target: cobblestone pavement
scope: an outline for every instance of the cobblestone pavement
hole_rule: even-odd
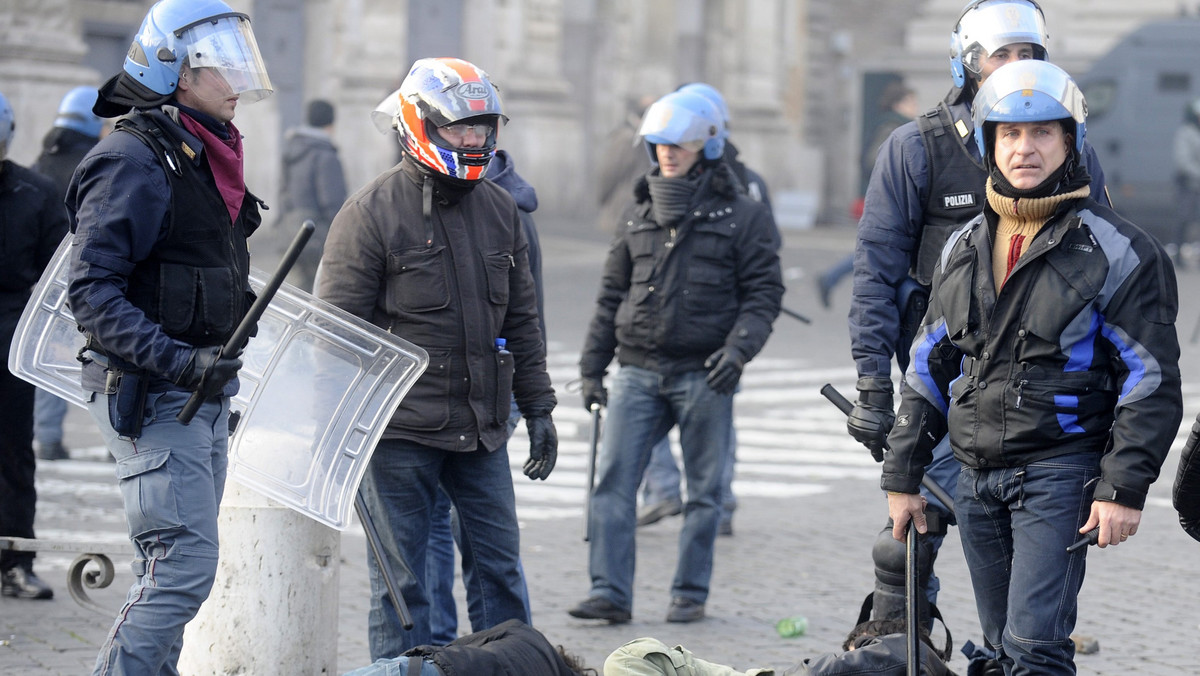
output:
[[[534,622],[548,637],[598,668],[609,652],[631,638],[649,636],[686,645],[702,657],[737,667],[788,667],[803,658],[837,649],[874,581],[869,549],[886,516],[886,504],[878,487],[878,466],[846,436],[840,414],[817,393],[824,382],[852,392],[854,375],[846,355],[843,321],[847,288],[832,310],[818,316],[817,326],[779,325],[766,353],[749,365],[736,408],[740,442],[734,536],[719,538],[707,619],[687,626],[665,623],[681,518],[669,518],[638,531],[638,565],[632,623],[612,626],[569,618],[565,610],[588,593],[587,546],[582,540],[582,512],[589,420],[576,395],[563,387],[574,376],[579,338],[551,328],[551,369],[562,402],[555,415],[561,441],[559,465],[547,483],[532,483],[518,473],[526,441],[521,430],[513,440],[514,476]],[[1168,498],[1183,437],[1181,433],[1147,504],[1140,533],[1125,546],[1090,551],[1077,631],[1097,639],[1100,651],[1076,657],[1080,674],[1196,674],[1193,633],[1199,629],[1193,563],[1200,546],[1181,531]],[[56,599],[46,602],[0,598],[0,675],[47,676],[88,673],[111,618],[80,607],[69,597],[63,580],[71,555],[40,554],[36,571],[56,589]],[[73,459],[40,465],[37,533],[40,538],[97,541],[125,547],[123,519],[115,480],[84,411],[72,409],[66,426]],[[342,535],[338,651],[340,671],[367,664],[365,540],[354,527]],[[957,643],[982,640],[957,533],[952,529],[936,566],[942,588],[939,604]],[[814,236],[790,237],[784,261],[794,282],[806,267],[819,269],[848,249],[847,239]],[[1180,335],[1185,348],[1185,433],[1200,406],[1200,368],[1195,363],[1196,344],[1187,342],[1200,302],[1188,297],[1180,317]],[[579,259],[595,266],[603,244],[580,245],[548,235],[542,240],[550,255],[547,282],[574,274]],[[114,584],[91,593],[94,600],[115,612],[132,577],[119,560]],[[779,638],[774,622],[794,614],[808,617],[808,633],[796,638]],[[811,347],[817,330],[830,337],[819,354],[800,359],[799,340]],[[1179,288],[1194,288],[1200,274],[1184,273]],[[279,674],[304,674],[301,665],[281,665]],[[956,654],[950,667],[965,673],[965,658]],[[460,627],[468,626],[459,584]]]

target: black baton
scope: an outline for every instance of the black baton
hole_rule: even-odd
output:
[[[588,461],[588,476],[587,491],[585,499],[585,509],[584,542],[590,541],[590,521],[592,494],[594,487],[596,463],[597,458],[601,416],[600,412],[601,406],[597,403],[592,403],[590,407],[592,418],[591,443]]]
[[[952,516],[954,513],[953,499],[937,484],[927,474],[922,476],[921,485],[926,489],[944,505]],[[830,384],[826,384],[819,391],[844,414],[849,416],[853,409],[853,404],[848,400],[834,387]],[[885,440],[883,450],[890,450]]]
[[[385,556],[381,539],[368,510],[364,499],[360,491],[356,493],[355,504],[356,513],[362,523],[366,534],[369,547],[377,563],[393,605],[404,629],[411,630],[414,625],[411,615],[403,598],[396,584],[394,574]],[[401,559],[403,565],[407,568],[407,563]],[[412,576],[412,571],[408,568],[408,573]]]
[[[292,268],[315,229],[315,223],[310,219],[304,222],[285,253],[278,267],[249,310],[220,351],[220,355],[236,354],[246,342],[275,294]],[[200,392],[195,391],[177,415],[177,420],[184,425],[189,424],[203,402],[203,397]]]

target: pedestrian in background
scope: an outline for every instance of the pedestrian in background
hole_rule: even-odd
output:
[[[770,210],[740,192],[738,180],[722,158],[725,140],[720,112],[712,102],[696,93],[672,92],[648,108],[640,130],[655,167],[635,188],[631,219],[612,244],[605,265],[597,305],[580,358],[584,407],[608,406],[590,516],[589,568],[592,584],[588,597],[567,611],[575,617],[621,623],[631,619],[635,558],[636,496],[654,444],[678,425],[688,493],[667,621],[692,622],[704,618],[719,522],[721,475],[728,450],[733,395],[745,364],[763,348],[779,310],[783,287]],[[610,398],[602,380],[614,356],[619,360]]]
[[[1200,224],[1200,99],[1196,99],[1185,106],[1184,119],[1174,134],[1173,153],[1176,183],[1177,221],[1171,241],[1166,243],[1166,249],[1179,269],[1185,268],[1189,256],[1185,255],[1190,247],[1189,230],[1192,226]]]
[[[961,466],[954,506],[985,642],[995,649],[1006,674],[1075,674],[1073,631],[1088,549],[1069,548],[1084,533],[1096,529],[1098,546],[1119,545],[1137,533],[1147,493],[1167,456],[1183,414],[1176,326],[1178,300],[1174,270],[1158,241],[1089,195],[1091,179],[1083,162],[1086,104],[1075,82],[1060,68],[1043,61],[1022,61],[1000,67],[982,85],[973,105],[974,139],[989,171],[983,214],[952,235],[935,263],[929,308],[915,342],[882,479],[897,541],[903,541],[910,518],[920,533],[928,531],[919,484],[937,441],[947,435]]]
[[[664,435],[653,447],[643,482],[642,495],[643,505],[638,514],[637,525],[643,526],[655,523],[665,517],[679,514],[682,510],[681,474],[672,452],[669,438]],[[771,211],[769,192],[761,176],[738,159],[738,151],[729,138],[729,110],[724,98],[716,88],[699,81],[680,86],[677,91],[698,94],[716,106],[724,124],[725,145],[722,160],[732,169],[740,184],[742,191],[753,200],[764,204]],[[736,460],[736,430],[731,421],[729,432],[729,451],[722,467],[719,535],[733,535],[732,517],[738,503],[732,489]],[[783,243],[772,218],[770,224],[777,251]]]
[[[335,217],[322,259],[318,297],[413,342],[429,352],[430,364],[395,411],[370,462],[360,490],[384,538],[384,552],[413,618],[413,629],[405,631],[389,601],[376,559],[367,559],[371,579],[370,646],[372,659],[392,657],[431,641],[430,599],[423,574],[437,492],[446,491],[457,516],[472,631],[481,631],[511,618],[529,622],[519,567],[519,533],[507,446],[511,401],[514,395],[529,431],[530,456],[523,469],[531,479],[546,479],[555,465],[558,438],[550,415],[557,401],[548,376],[528,250],[516,204],[504,189],[483,179],[495,150],[503,114],[500,97],[484,70],[455,57],[415,61],[398,91],[388,96],[374,112],[381,131],[398,130],[403,159],[352,196]]]
[[[896,129],[915,118],[919,111],[915,92],[900,80],[894,80],[885,87],[879,98],[878,105],[881,117],[867,138],[860,161],[861,194],[865,194],[879,149]],[[831,304],[831,294],[841,280],[852,273],[854,257],[852,252],[817,277],[818,295],[823,307],[829,308]],[[863,205],[860,199],[856,217],[861,218]]]
[[[73,172],[86,153],[95,145],[106,130],[106,122],[92,111],[97,98],[97,90],[93,87],[80,86],[72,89],[62,99],[52,128],[43,139],[43,150],[32,168],[53,181],[57,189],[57,196],[60,203],[64,201]],[[51,392],[38,388],[35,397],[34,443],[38,458],[46,460],[66,459],[70,456],[64,445],[63,422],[68,406],[67,402]]]
[[[0,92],[0,236],[4,244],[0,251],[0,345],[9,346],[13,340],[17,324],[35,285],[67,231],[67,217],[57,189],[51,180],[7,158],[7,150],[15,131],[14,112],[6,97]],[[0,535],[33,539],[37,495],[35,484],[36,461],[33,446],[33,431],[35,387],[11,373],[6,358],[0,376],[0,479]],[[33,571],[34,551],[15,551],[0,548],[0,592],[3,596],[30,599],[50,599],[54,593]]]
[[[948,235],[975,217],[983,203],[987,174],[977,145],[973,141],[972,98],[995,70],[1010,61],[1048,58],[1046,26],[1040,6],[1031,0],[973,0],[962,11],[951,34],[951,70],[953,85],[942,103],[893,131],[881,148],[868,185],[863,215],[857,230],[849,324],[851,352],[857,372],[858,399],[848,420],[848,432],[882,461],[884,442],[895,421],[891,359],[895,358],[901,374],[907,371],[911,339],[924,315],[933,269]],[[890,523],[882,528],[872,549],[876,575],[872,618],[903,617],[905,546],[892,540]],[[920,587],[922,604],[936,604],[940,583],[935,571],[936,555],[954,518],[948,507],[922,489],[930,504],[929,536],[922,538]],[[926,474],[953,499],[960,470],[947,438],[935,447]],[[1103,204],[1107,204],[1103,175],[1091,146],[1085,143],[1082,158],[1092,179],[1092,194]]]
[[[263,240],[275,248],[271,253],[277,257],[281,257],[300,225],[306,220],[312,219],[316,227],[286,281],[305,291],[313,291],[314,278],[331,222],[347,197],[347,189],[342,164],[332,139],[335,111],[331,102],[317,98],[306,105],[306,124],[289,129],[285,134],[282,164],[281,215],[272,228],[272,236]]]
[[[221,353],[252,303],[247,238],[259,226],[261,202],[245,188],[243,139],[233,120],[237,106],[269,96],[272,89],[248,19],[221,1],[163,0],[150,8],[128,53],[123,70],[101,87],[95,112],[103,117],[123,116],[114,129],[89,152],[75,172],[66,200],[74,235],[69,271],[68,303],[85,336],[81,380],[88,408],[116,465],[134,557],[135,580],[100,649],[94,675],[176,673],[185,629],[211,592],[218,563],[218,516],[228,465],[229,401],[238,392],[239,355]],[[202,400],[189,425],[177,420],[193,394]]]
[[[655,99],[651,94],[638,97],[630,97],[626,102],[621,122],[608,133],[602,143],[600,160],[596,171],[597,211],[597,227],[604,232],[619,233],[621,224],[627,220],[624,213],[630,204],[629,196],[637,180],[650,170],[652,165],[644,150],[638,130],[644,112]]]

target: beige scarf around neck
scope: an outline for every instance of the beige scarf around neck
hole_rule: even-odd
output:
[[[992,264],[995,287],[998,292],[1021,257],[1028,250],[1029,244],[1063,201],[1089,197],[1090,187],[1086,185],[1072,192],[1036,198],[1012,198],[1003,196],[993,190],[992,179],[988,178],[985,189],[988,202],[999,218],[995,234],[992,253]]]

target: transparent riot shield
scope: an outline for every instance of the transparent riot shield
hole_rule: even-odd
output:
[[[355,495],[372,453],[397,405],[428,364],[428,356],[422,349],[284,283],[270,303],[244,353],[240,392],[231,402],[231,410],[241,415],[229,445],[228,477],[318,521],[343,531],[349,526]],[[63,242],[43,275],[21,317],[9,355],[9,369],[14,374],[77,405],[85,406],[77,355],[84,342],[66,302],[70,237]],[[270,276],[252,268],[250,281],[256,290],[263,287]]]

